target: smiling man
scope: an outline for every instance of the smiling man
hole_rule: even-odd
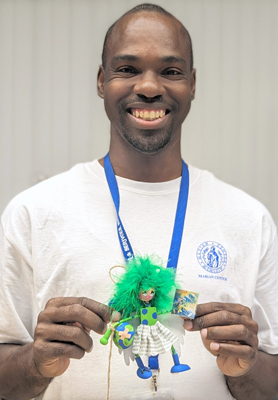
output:
[[[147,14],[139,7],[126,15],[117,23],[111,27],[106,36],[103,54],[103,64],[100,68],[98,76],[98,94],[104,98],[105,109],[111,122],[111,134],[110,155],[115,173],[121,176],[139,181],[154,182],[161,182],[180,177],[181,167],[180,145],[181,131],[181,125],[188,113],[195,93],[195,71],[193,67],[193,60],[190,36],[181,23],[169,14],[157,8],[148,7]]]
[[[107,115],[111,122],[111,136],[109,156],[89,163],[78,165],[67,172],[41,183],[16,197],[8,206],[2,218],[0,313],[0,397],[8,400],[36,398],[46,400],[105,399],[109,386],[110,400],[126,399],[225,400],[272,400],[278,388],[278,314],[275,302],[278,288],[278,249],[276,228],[267,210],[259,203],[241,191],[219,181],[211,174],[184,163],[181,157],[181,126],[189,111],[195,95],[196,74],[194,69],[190,35],[182,24],[170,14],[158,6],[148,4],[135,7],[118,20],[107,32],[103,52],[103,61],[98,74],[98,95],[103,98]],[[174,314],[162,321],[182,341],[180,360],[192,368],[179,374],[170,372],[173,362],[168,353],[159,355],[160,373],[156,376],[157,394],[153,395],[153,379],[141,379],[147,370],[149,378],[158,372],[135,361],[126,366],[123,355],[100,345],[98,335],[104,333],[110,318],[109,308],[103,304],[109,296],[109,269],[116,264],[124,264],[133,254],[132,247],[135,253],[158,255],[169,266],[177,269],[178,279],[186,288],[200,293],[200,301],[194,321],[184,321]]]

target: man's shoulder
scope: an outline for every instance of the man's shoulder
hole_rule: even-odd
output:
[[[60,207],[73,200],[77,191],[79,186],[84,186],[84,182],[88,182],[93,175],[92,173],[94,162],[78,164],[67,171],[63,172],[45,180],[29,188],[15,196],[9,203],[4,211],[2,218],[3,222],[12,215],[23,215],[30,214],[38,209],[45,210],[55,207]]]
[[[207,207],[211,207],[211,211],[217,212],[220,214],[229,216],[232,218],[247,220],[254,222],[266,219],[272,224],[272,218],[267,208],[258,200],[241,189],[236,187],[229,183],[223,181],[210,172],[209,171],[190,166],[190,169],[194,178],[193,186],[196,185],[195,193],[199,194],[199,195],[207,205]]]
[[[260,206],[265,207],[259,201],[249,194],[243,190],[219,178],[213,173],[207,170],[201,169],[190,165],[189,168],[194,179],[193,184],[195,183],[201,185],[202,190],[206,192],[209,195],[221,198],[226,198],[230,199],[230,195],[233,198],[237,198],[243,201],[252,203],[256,206]]]
[[[52,198],[57,196],[65,191],[70,186],[73,179],[72,169],[61,173],[60,173],[42,181],[16,195],[10,202],[6,210],[21,206],[31,206],[37,203],[37,202],[42,203],[48,201]]]

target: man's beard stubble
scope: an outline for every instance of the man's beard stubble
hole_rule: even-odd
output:
[[[146,130],[148,129],[137,130],[143,133],[138,135],[135,134],[131,135],[128,127],[126,124],[126,120],[121,115],[121,125],[122,133],[126,141],[135,149],[142,153],[153,154],[157,153],[165,147],[167,146],[171,139],[173,132],[173,128],[171,123],[167,130],[154,129]]]
[[[160,135],[153,135],[153,129],[151,135],[146,135],[146,137],[145,138],[139,137],[133,137],[129,135],[128,134],[126,130],[127,129],[123,129],[123,135],[126,140],[130,145],[137,150],[138,150],[143,153],[153,154],[158,152],[166,146],[170,141],[171,136],[171,132],[166,131],[166,135],[158,137],[156,137]],[[144,130],[144,134],[149,131]]]
[[[126,141],[135,149],[143,153],[152,154],[158,153],[162,149],[167,146],[170,141],[173,134],[173,127],[174,123],[173,119],[170,126],[166,130],[162,129],[147,129],[137,130],[143,133],[137,136],[129,134],[131,133],[126,123],[126,112],[127,102],[123,102],[118,109],[120,117],[121,123],[121,127],[122,133]],[[150,103],[155,103],[155,99],[154,101],[144,102],[146,106]],[[158,101],[167,105],[167,104],[162,98]],[[172,111],[176,110],[176,106],[172,104]],[[133,101],[138,101],[138,99],[134,99]],[[131,101],[129,99],[129,104]]]

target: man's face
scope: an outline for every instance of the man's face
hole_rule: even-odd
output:
[[[195,85],[195,71],[190,72],[190,57],[187,40],[178,22],[173,19],[154,13],[141,13],[124,17],[115,27],[109,42],[109,47],[105,69],[100,68],[98,79],[98,93],[104,99],[106,112],[111,122],[111,139],[115,138],[141,152],[151,154],[157,153],[170,143],[180,140],[181,126],[190,109],[191,101],[194,97]]]

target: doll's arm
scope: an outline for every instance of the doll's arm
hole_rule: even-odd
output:
[[[169,311],[161,312],[162,311],[157,312],[157,315],[159,315],[171,313],[172,310],[167,310]]]
[[[132,319],[138,318],[141,316],[139,315],[136,315],[129,317],[116,322],[112,326],[112,328],[108,328],[104,335],[100,340],[100,343],[104,345],[106,345],[107,344],[113,330],[118,327],[121,323],[128,321]]]

